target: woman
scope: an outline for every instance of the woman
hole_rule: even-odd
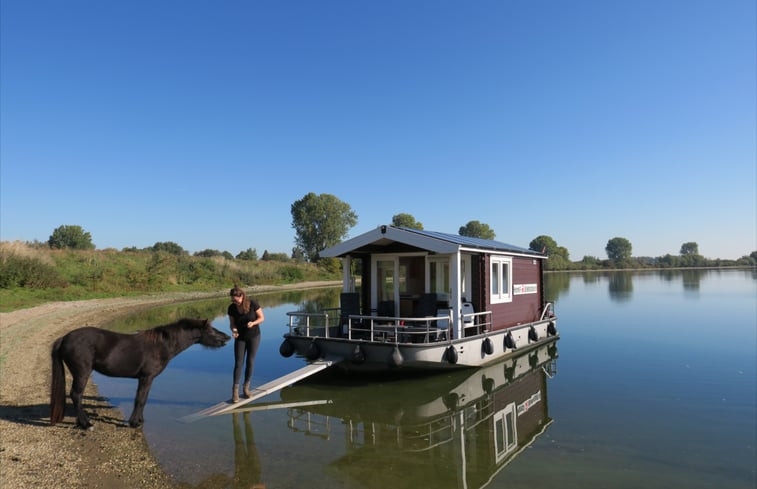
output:
[[[245,377],[243,391],[245,397],[251,397],[250,382],[252,377],[254,360],[261,340],[259,326],[265,319],[263,311],[259,304],[254,300],[248,299],[242,289],[236,286],[229,291],[232,302],[228,308],[231,332],[235,340],[234,344],[235,364],[233,375],[233,381],[232,402],[237,403],[239,399],[239,383],[243,363],[245,363]]]

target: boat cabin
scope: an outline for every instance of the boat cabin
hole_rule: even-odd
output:
[[[452,340],[538,321],[544,318],[545,306],[542,283],[543,262],[547,257],[539,252],[495,241],[387,225],[382,226],[322,251],[321,256],[342,259],[343,280],[342,309],[344,314],[383,318],[389,323],[411,325],[420,318],[432,317],[449,331]],[[441,317],[448,317],[449,323],[443,323]]]

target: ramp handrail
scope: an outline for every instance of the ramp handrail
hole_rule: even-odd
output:
[[[552,302],[546,302],[544,306],[542,313],[540,317],[540,320],[544,320],[545,316],[550,313],[550,317],[554,317],[554,306]]]

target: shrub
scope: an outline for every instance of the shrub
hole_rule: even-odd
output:
[[[55,268],[35,258],[0,252],[0,288],[12,288],[16,287],[33,288],[43,288],[62,287],[66,285],[66,281],[62,278]]]

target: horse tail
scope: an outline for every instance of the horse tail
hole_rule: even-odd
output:
[[[51,351],[52,373],[52,378],[50,396],[50,424],[53,425],[63,420],[65,407],[65,373],[60,353],[60,349],[63,338],[59,338],[54,343]]]

